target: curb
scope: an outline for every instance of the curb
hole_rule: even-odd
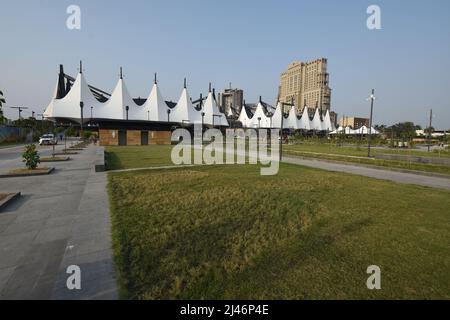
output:
[[[21,193],[19,192],[15,192],[17,193],[12,193],[10,194],[4,199],[0,201],[0,211],[9,204],[17,198],[20,197]]]

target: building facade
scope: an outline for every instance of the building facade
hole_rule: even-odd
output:
[[[354,117],[349,117],[345,116],[339,120],[339,126],[346,127],[348,126],[352,128],[353,129],[358,129],[362,127],[363,126],[369,127],[369,120],[368,118]]]
[[[243,104],[243,89],[229,89],[224,89],[218,96],[218,106],[220,111],[224,113],[228,116],[233,115],[239,115]]]
[[[331,90],[329,86],[329,75],[327,72],[327,59],[321,58],[313,61],[307,62],[294,61],[290,64],[287,69],[281,74],[279,87],[278,100],[283,103],[294,103],[299,109],[296,113],[301,114],[305,106],[314,109],[318,108],[324,114],[326,110],[330,110],[331,100]]]

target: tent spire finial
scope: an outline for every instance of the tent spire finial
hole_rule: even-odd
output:
[[[211,82],[209,82],[209,92],[211,92]]]
[[[184,78],[184,87],[186,90],[186,78]]]
[[[157,84],[157,74],[155,71],[154,76],[154,84]]]
[[[123,79],[122,67],[120,67],[120,76],[119,74],[121,80],[122,79]]]
[[[79,72],[81,75],[82,71],[82,60],[80,60],[79,67]]]

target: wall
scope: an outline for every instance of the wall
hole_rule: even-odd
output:
[[[5,142],[11,142],[22,141],[25,139],[26,135],[26,130],[23,128],[5,126],[1,125],[3,126],[0,126],[0,143]]]
[[[99,141],[101,146],[117,146],[119,142],[118,135],[119,137],[118,130],[110,129],[99,129]],[[165,144],[171,145],[171,131],[149,131],[149,144],[156,144],[160,145]],[[127,145],[141,145],[141,130],[127,130]]]
[[[127,145],[132,146],[141,145],[141,130],[127,130]]]
[[[101,146],[117,146],[118,144],[118,130],[100,129],[99,130],[99,141]]]

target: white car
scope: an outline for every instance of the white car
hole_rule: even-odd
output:
[[[52,145],[57,144],[57,142],[54,135],[52,134],[44,134],[44,135],[40,137],[39,141],[39,145]]]

